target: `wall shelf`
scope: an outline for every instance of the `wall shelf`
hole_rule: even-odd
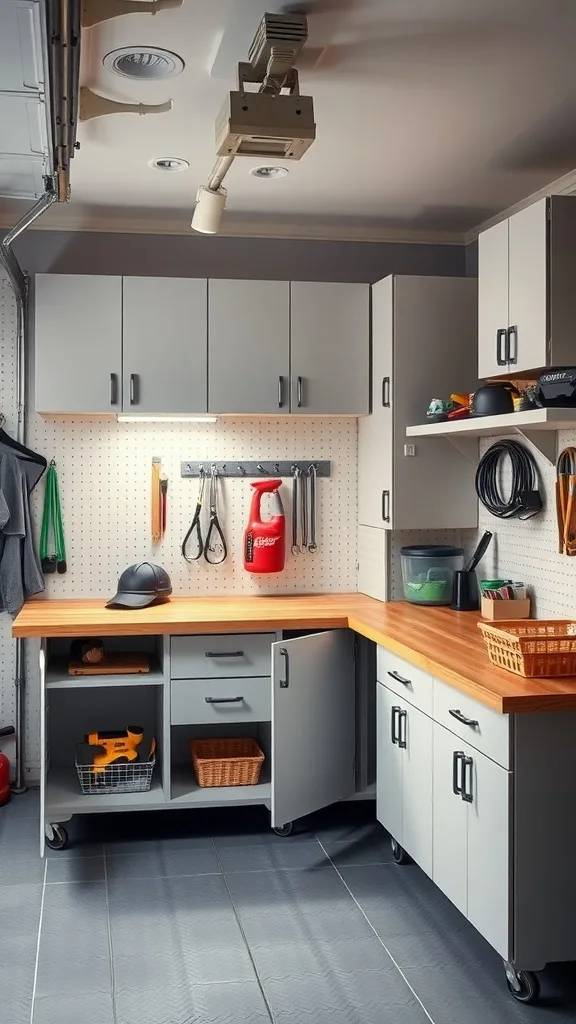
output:
[[[555,464],[557,453],[557,434],[560,430],[576,428],[576,408],[572,409],[547,408],[501,415],[425,424],[408,427],[406,433],[408,437],[444,437],[473,461],[478,457],[477,438],[484,437],[517,434],[529,441],[546,457],[551,464]]]

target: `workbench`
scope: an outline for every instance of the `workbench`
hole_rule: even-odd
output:
[[[78,813],[262,804],[270,809],[272,828],[287,836],[295,820],[337,801],[377,795],[377,816],[390,833],[395,859],[401,864],[410,854],[503,957],[512,993],[528,1002],[536,993],[533,973],[549,961],[576,959],[576,697],[576,678],[525,679],[491,665],[477,624],[478,614],[379,601],[354,593],[282,597],[180,598],[142,610],[106,609],[104,600],[29,601],[14,621],[13,636],[40,639],[41,729],[41,845],[61,846],[66,835],[60,823]],[[75,744],[84,732],[117,727],[136,720],[159,740],[151,791],[108,795],[81,794],[74,766]],[[256,786],[203,789],[196,784],[187,747],[191,737],[254,736],[267,756],[262,777]],[[66,664],[71,637],[104,637],[108,649],[147,652],[152,665],[147,675],[69,677]]]

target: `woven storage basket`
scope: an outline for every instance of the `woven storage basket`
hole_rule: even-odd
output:
[[[576,622],[569,620],[528,620],[500,621],[497,626],[482,622],[478,623],[488,650],[489,658],[495,665],[524,676],[549,677],[576,675]]]
[[[189,741],[196,778],[200,787],[219,787],[257,785],[265,757],[255,740],[249,738],[243,739],[230,739],[198,740]]]

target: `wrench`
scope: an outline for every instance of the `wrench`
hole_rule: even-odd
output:
[[[307,471],[310,478],[310,542],[308,546],[308,552],[313,553],[317,550],[316,535],[316,495],[317,473],[316,465],[312,464]]]

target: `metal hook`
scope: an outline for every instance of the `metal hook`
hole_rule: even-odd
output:
[[[260,464],[257,464],[257,470],[265,475],[266,475],[266,471],[264,467]]]
[[[240,464],[237,464],[237,468],[241,475],[241,476],[245,476],[246,475],[246,471],[244,467]]]

